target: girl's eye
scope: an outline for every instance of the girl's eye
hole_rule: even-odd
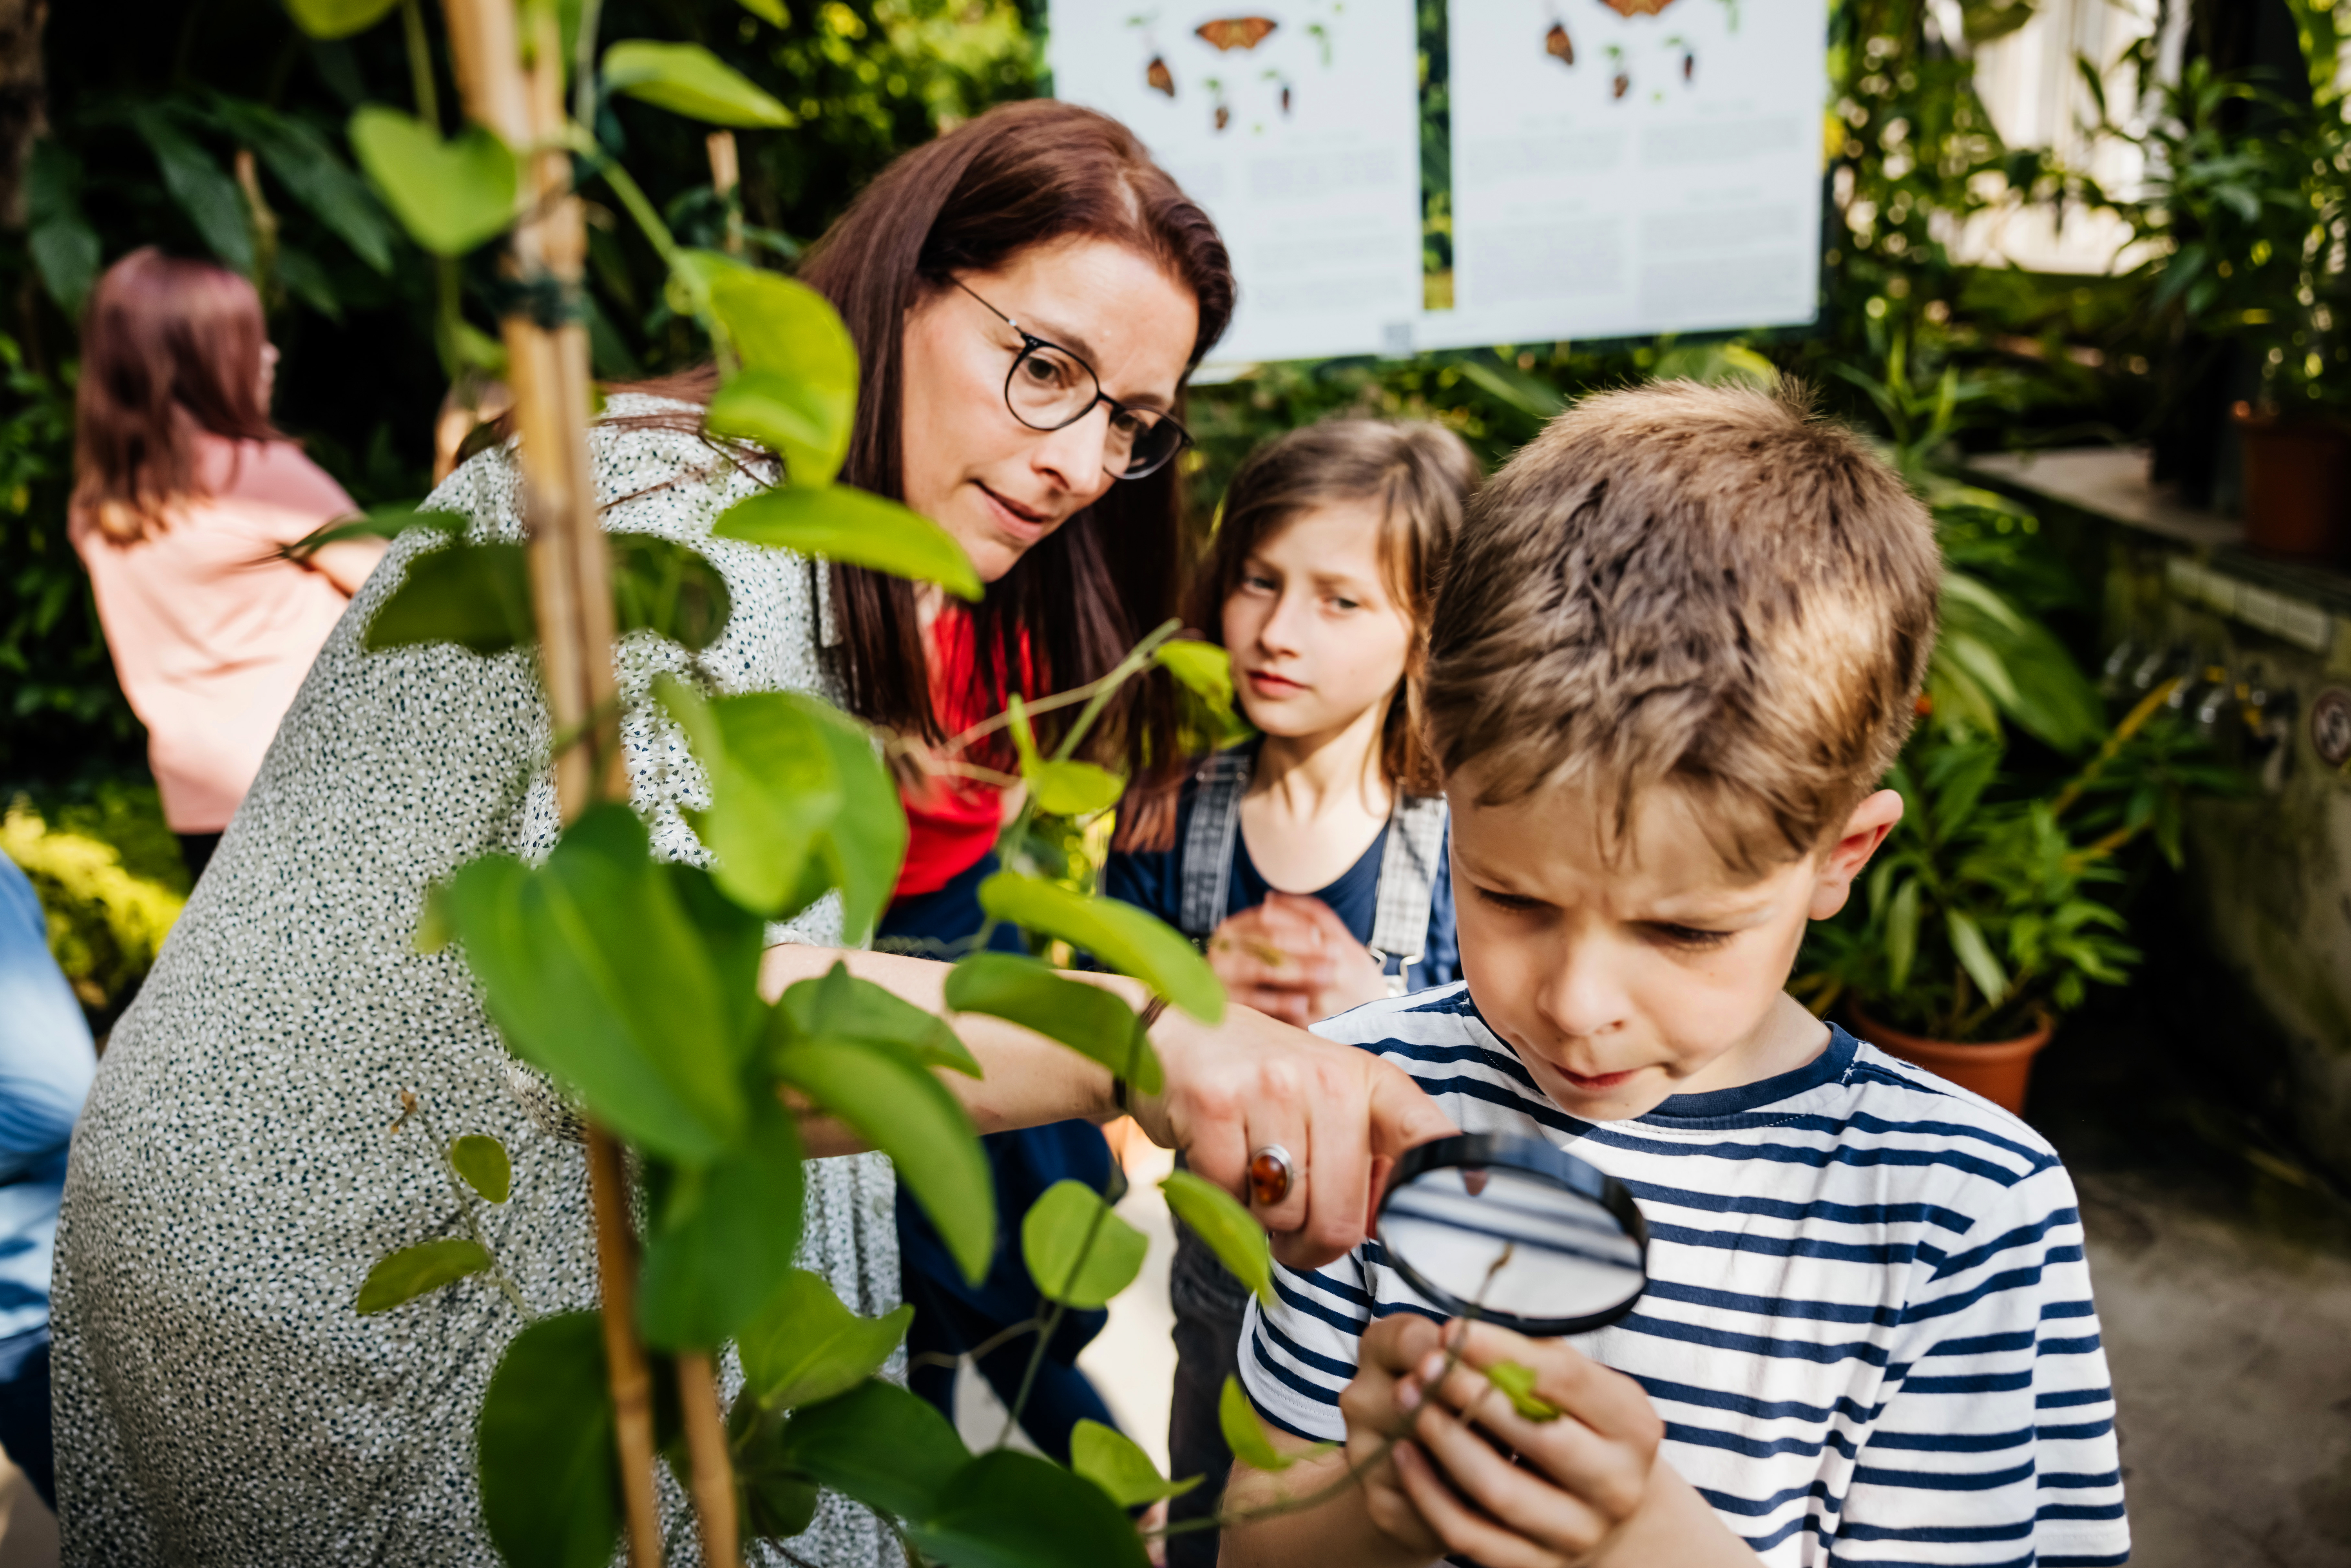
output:
[[[1246,588],[1261,591],[1275,591],[1279,586],[1270,579],[1261,574],[1249,573],[1243,575],[1242,585]]]
[[[1733,933],[1706,930],[1668,923],[1653,923],[1650,927],[1653,933],[1668,945],[1692,951],[1704,950],[1719,946],[1730,939]]]
[[[1357,601],[1340,596],[1332,596],[1330,601],[1334,608],[1343,612],[1355,610],[1361,607]]]

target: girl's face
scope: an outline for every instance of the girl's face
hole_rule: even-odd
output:
[[[1409,613],[1390,591],[1379,557],[1381,509],[1368,499],[1330,502],[1301,513],[1261,539],[1244,562],[1240,579],[1223,606],[1223,641],[1232,658],[1238,697],[1249,722],[1270,736],[1302,738],[1342,730],[1390,696],[1402,680],[1413,633]]]
[[[991,306],[1029,332],[1074,352],[1092,367],[1104,393],[1127,404],[1159,411],[1172,410],[1197,332],[1198,312],[1192,292],[1147,257],[1120,245],[1086,237],[1030,247],[991,271],[958,274],[967,288],[943,287],[907,315],[902,405],[904,502],[943,527],[964,547],[983,580],[997,581],[1031,548],[1104,494],[1116,480],[1103,468],[1110,408],[1101,405],[1058,432],[1037,431],[1018,421],[1006,402],[1005,384],[1023,345],[1017,331],[986,308]]]

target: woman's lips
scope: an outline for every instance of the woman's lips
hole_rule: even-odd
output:
[[[988,503],[999,526],[1014,537],[1031,542],[1043,538],[1053,527],[1052,519],[1010,501],[982,484],[975,483]]]
[[[1303,684],[1269,672],[1250,671],[1245,674],[1252,689],[1260,695],[1268,696],[1281,696],[1306,689]]]

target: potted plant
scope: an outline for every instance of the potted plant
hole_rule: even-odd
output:
[[[2176,682],[2160,685],[2109,729],[2086,674],[2035,613],[2068,587],[2013,504],[1945,482],[1931,487],[1947,562],[1940,631],[1917,730],[1886,782],[1905,797],[1906,811],[1846,912],[1812,930],[1792,990],[1820,1014],[1840,1005],[1864,1038],[2012,1110],[2021,1110],[2033,1058],[2095,984],[2121,984],[2140,956],[2127,940],[2127,891],[2148,847],[2179,864],[2182,803],[2190,792],[2233,788],[2235,775],[2206,758],[2202,740],[2166,706]]]
[[[2092,69],[2083,71],[2097,99],[2100,131],[2137,148],[2146,167],[2138,193],[2126,200],[2094,192],[2092,199],[2121,214],[2131,227],[2151,335],[2166,348],[2176,384],[2199,380],[2214,348],[2234,341],[2249,355],[2259,377],[2256,396],[2235,403],[2231,414],[2242,445],[2241,508],[2248,545],[2274,555],[2315,559],[2334,559],[2351,546],[2351,348],[2340,320],[2351,299],[2351,266],[2336,235],[2351,205],[2351,135],[2347,135],[2330,15],[2299,5],[2311,71],[2308,102],[2191,60],[2174,82],[2155,82],[2137,94],[2127,123],[2115,120]]]

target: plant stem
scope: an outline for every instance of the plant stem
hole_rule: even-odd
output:
[[[691,1488],[700,1527],[704,1563],[710,1568],[739,1568],[740,1553],[735,1489],[713,1359],[707,1351],[681,1352],[676,1358],[681,1413],[690,1456]]]
[[[402,0],[402,18],[407,57],[418,116],[438,137],[442,129],[436,86],[429,42],[419,0]]]
[[[654,1459],[651,1375],[644,1352],[634,1333],[635,1246],[629,1211],[625,1169],[621,1147],[609,1133],[591,1124],[588,1130],[588,1164],[602,1301],[602,1324],[632,1568],[660,1568],[663,1553],[653,1469]]]
[[[2051,803],[2052,816],[2060,816],[2073,804],[2126,744],[2160,709],[2181,683],[2182,677],[2174,676],[2150,690],[2116,727],[2087,766]]]

